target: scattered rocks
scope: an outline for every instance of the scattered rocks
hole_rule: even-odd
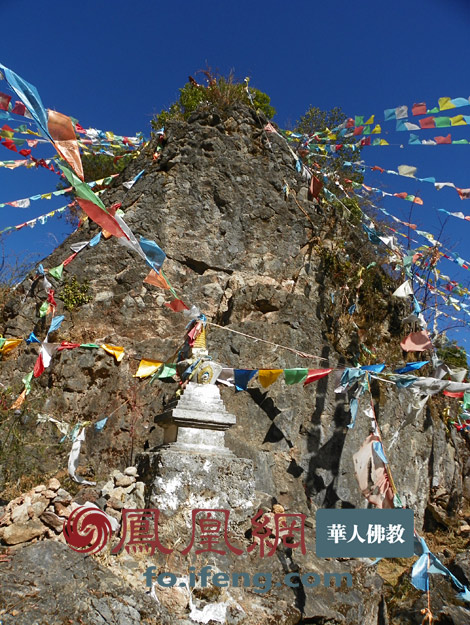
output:
[[[117,487],[127,487],[136,482],[135,478],[131,476],[124,475],[115,481]]]
[[[51,527],[58,532],[62,531],[64,523],[64,518],[59,517],[58,515],[51,511],[46,511],[40,516],[40,520],[47,525]]]
[[[62,532],[64,524],[73,511],[85,503],[85,494],[81,491],[75,498],[79,501],[74,501],[72,495],[62,487],[58,479],[52,477],[46,485],[41,484],[11,501],[2,510],[0,517],[0,544],[17,545],[36,540],[50,539],[64,541]],[[136,481],[137,473],[136,467],[127,467],[123,473],[116,470],[112,472],[111,478],[106,482],[101,490],[93,490],[89,500],[96,500],[104,511],[119,522],[121,522],[123,508],[134,509],[140,509],[145,507],[144,497],[145,483]]]
[[[22,543],[28,542],[35,538],[38,538],[46,532],[46,527],[37,518],[24,523],[20,522],[11,524],[4,529],[1,534],[1,538],[6,545],[16,545]]]
[[[60,488],[60,482],[55,478],[51,478],[53,479],[49,480],[47,487],[50,491],[58,491]]]

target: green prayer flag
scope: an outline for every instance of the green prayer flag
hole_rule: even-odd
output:
[[[31,390],[31,383],[33,376],[33,371],[32,371],[26,375],[22,380],[23,383],[25,387],[26,393],[28,395]]]
[[[172,377],[176,374],[176,365],[170,364],[171,365],[164,364],[163,367],[159,373],[158,372],[156,378],[160,379]]]
[[[41,306],[39,310],[39,317],[43,317],[46,316],[48,308],[49,308],[49,304],[46,300]]]
[[[101,200],[92,190],[89,185],[83,182],[75,175],[73,171],[58,161],[59,168],[60,167],[70,184],[74,187],[75,191],[80,198],[90,201],[101,208],[107,213],[105,206]]]
[[[64,270],[64,265],[63,263],[53,268],[49,269],[49,274],[51,275],[58,280],[62,280],[63,268]]]
[[[364,121],[364,116],[355,116],[355,125],[356,127],[362,125],[363,125]]]
[[[453,139],[452,144],[468,144],[469,142],[469,141],[465,139],[460,139],[462,140],[454,140]]]
[[[466,391],[463,398],[463,403],[462,407],[464,410],[468,410],[470,407],[470,392]]]
[[[87,343],[83,344],[80,344],[80,347],[87,348],[100,348],[100,345],[99,345],[92,343]]]
[[[438,114],[440,111],[439,107],[434,107],[434,108],[427,110],[427,114]]]
[[[290,385],[302,382],[307,377],[308,373],[308,368],[294,368],[292,369],[284,369],[284,375],[285,383]]]
[[[447,127],[451,126],[451,121],[449,117],[435,117],[434,119],[436,128]]]
[[[371,126],[368,125],[364,126],[363,131],[363,135],[369,135],[371,132],[370,127]]]

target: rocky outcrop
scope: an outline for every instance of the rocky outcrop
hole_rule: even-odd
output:
[[[387,362],[399,362],[400,306],[391,302],[393,281],[376,265],[358,295],[358,313],[352,318],[347,311],[355,296],[353,277],[377,255],[351,219],[341,216],[334,207],[308,200],[306,182],[296,170],[294,159],[281,138],[264,134],[258,117],[245,107],[236,108],[223,120],[216,111],[200,110],[187,122],[169,123],[160,157],[154,161],[157,138],[134,160],[103,196],[106,206],[119,202],[134,233],[156,241],[168,256],[163,269],[185,303],[197,305],[213,325],[208,325],[208,349],[214,360],[236,368],[342,367],[360,356],[360,343],[372,348]],[[33,384],[32,391],[17,417],[22,444],[11,457],[7,448],[1,450],[7,460],[0,478],[5,484],[25,473],[53,475],[67,464],[68,443],[59,444],[54,424],[44,421],[36,425],[37,414],[54,416],[72,424],[111,415],[103,432],[88,429],[78,472],[89,479],[106,480],[112,467],[122,472],[140,451],[151,449],[162,442],[162,434],[152,421],[174,397],[178,384],[169,380],[152,384],[132,378],[141,357],[168,361],[182,343],[187,319],[162,305],[173,296],[143,282],[149,267],[112,237],[80,252],[65,271],[90,284],[91,301],[68,313],[60,299],[61,283],[50,277],[57,294],[58,314],[66,313],[62,327],[48,340],[115,344],[125,346],[125,357],[120,363],[102,350],[65,350],[54,356],[50,367]],[[359,418],[351,430],[348,397],[334,392],[339,376],[336,372],[314,384],[287,386],[280,380],[266,390],[255,384],[242,394],[229,387],[220,389],[228,411],[237,416],[237,424],[226,434],[226,444],[238,456],[254,462],[256,489],[269,503],[282,505],[285,510],[304,513],[312,524],[317,507],[366,506],[354,477],[352,455],[360,448],[369,431],[368,419]],[[435,527],[432,503],[452,527],[464,518],[465,490],[470,468],[466,438],[446,429],[436,402],[412,420],[405,414],[393,387],[376,383],[371,392],[396,486],[405,503],[414,509],[418,529]],[[273,617],[283,622],[304,617],[312,622],[386,624],[379,579],[369,571],[352,592],[328,592],[323,598],[290,590],[262,606],[271,605]],[[45,296],[40,283],[30,274],[9,301],[1,330],[6,337],[28,336],[32,330],[43,340],[49,323],[36,313]],[[33,368],[38,349],[34,344],[21,347],[2,362],[2,376],[11,404],[21,389],[21,379]],[[96,225],[88,222],[43,261],[46,268],[57,266],[70,254],[70,244],[88,240],[99,231]],[[144,169],[145,173],[128,191],[121,185]],[[288,570],[289,563],[280,556],[271,570]],[[317,570],[321,563],[308,560],[302,570]],[[39,531],[28,516],[26,531]],[[363,599],[368,606],[366,617],[358,606]],[[293,616],[282,610],[294,601]],[[34,457],[27,452],[40,439]]]

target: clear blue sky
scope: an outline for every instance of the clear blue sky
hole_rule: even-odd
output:
[[[0,61],[37,87],[45,106],[77,118],[84,127],[94,127],[129,136],[140,130],[148,136],[151,116],[176,99],[180,85],[207,65],[226,74],[233,68],[237,77],[251,76],[251,84],[268,93],[277,112],[275,120],[281,127],[291,126],[311,104],[326,109],[340,105],[349,116],[376,114],[376,122],[382,122],[385,108],[425,101],[431,108],[441,96],[468,97],[470,3],[465,0],[429,0],[417,4],[398,0],[388,3],[367,0],[326,2],[291,0],[222,2],[218,0],[168,2],[83,0],[79,3],[0,0],[2,39]],[[433,176],[440,181],[452,181],[462,188],[470,187],[470,146],[406,146],[408,133],[390,133],[390,142],[404,141],[404,148],[398,146],[365,148],[363,155],[368,164],[394,169],[400,164],[417,165],[419,177]],[[421,228],[437,234],[439,227],[437,207],[470,214],[470,201],[461,201],[454,190],[444,189],[438,193],[430,184],[384,175],[367,176],[366,181],[392,192],[401,191],[422,195],[425,205],[413,211],[413,221]],[[4,242],[7,254],[36,252],[43,258],[69,233],[64,220],[51,219],[47,225],[12,233]],[[46,170],[0,170],[0,203],[54,190],[58,179]],[[0,228],[20,223],[66,203],[59,198],[34,202],[29,209],[0,208]],[[470,260],[470,223],[449,217],[443,239],[465,258]],[[470,138],[470,126],[417,132],[423,139],[450,132],[454,138]],[[410,205],[395,198],[382,204],[407,222]],[[458,266],[447,262],[440,268],[465,283],[470,272],[458,271]],[[0,161],[15,158],[14,153],[0,146]],[[470,106],[453,112],[470,115]],[[381,126],[393,130],[393,121]],[[0,91],[7,91],[5,83],[0,81]]]

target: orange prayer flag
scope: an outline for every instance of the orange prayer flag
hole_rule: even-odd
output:
[[[152,269],[144,280],[144,282],[164,289],[171,289],[167,282],[163,276]]]
[[[82,181],[84,180],[84,174],[77,140],[71,119],[67,116],[49,109],[48,114],[48,129],[51,136],[54,141],[54,146],[61,157],[71,166],[73,170]]]
[[[10,410],[14,410],[19,409],[24,402],[26,397],[26,389],[24,389],[15,401],[10,407]]]

